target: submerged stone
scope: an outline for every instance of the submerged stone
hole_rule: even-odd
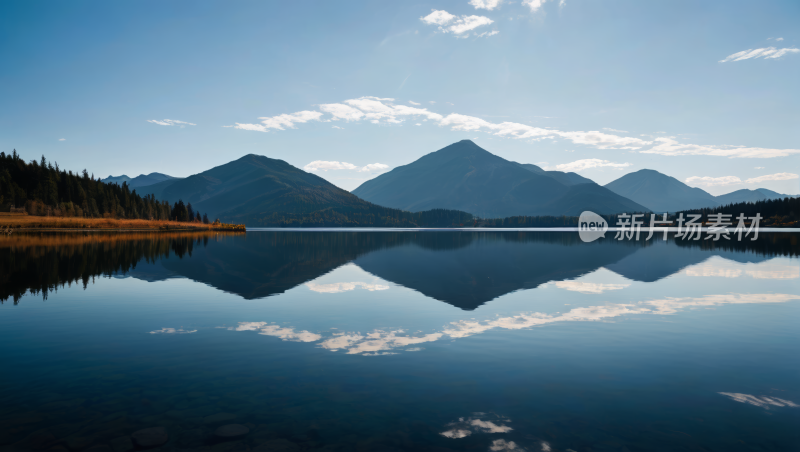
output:
[[[220,423],[232,420],[238,417],[234,414],[230,413],[224,413],[224,412],[208,416],[204,418],[204,424],[211,424]]]
[[[147,448],[156,447],[164,444],[170,439],[166,431],[163,427],[154,427],[137,431],[132,434],[131,437],[135,445],[142,448]]]
[[[134,449],[134,446],[131,437],[127,436],[121,436],[123,437],[118,437],[110,441],[110,445],[114,452],[128,452]]]
[[[112,448],[107,445],[96,445],[84,450],[86,451],[83,452],[115,452]]]
[[[300,447],[296,444],[287,440],[283,439],[276,439],[274,440],[270,440],[263,443],[254,448],[252,452],[292,452],[299,451]]]
[[[194,448],[203,446],[204,435],[203,430],[199,429],[193,429],[182,432],[178,438],[177,442],[180,447],[185,448]]]
[[[240,437],[245,435],[249,433],[250,429],[244,425],[238,424],[229,424],[219,427],[215,432],[215,436],[222,438],[231,438]]]
[[[33,450],[42,450],[56,442],[56,438],[47,430],[39,430],[30,434],[23,440],[16,444],[16,446],[22,449]]]

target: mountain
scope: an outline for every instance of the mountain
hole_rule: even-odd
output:
[[[545,175],[554,179],[567,186],[588,183],[595,183],[592,180],[579,175],[573,172],[547,171],[534,164],[517,164],[522,167],[536,174]]]
[[[771,190],[761,188],[756,190],[742,189],[723,195],[717,196],[716,200],[719,205],[723,205],[747,202],[755,203],[762,200],[791,198],[795,196],[791,195],[787,195],[778,193]]]
[[[103,182],[110,183],[114,183],[121,185],[124,181],[132,189],[148,186],[161,182],[179,179],[162,173],[153,172],[147,175],[142,174],[134,178],[131,178],[126,175],[116,176],[110,176],[102,180]]]
[[[275,212],[296,213],[307,213],[334,207],[341,208],[369,208],[370,204],[339,188],[318,176],[306,172],[283,161],[253,154],[249,154],[239,159],[183,179],[160,182],[146,188],[145,192],[154,194],[158,198],[174,202],[180,199],[193,205],[196,210],[233,221],[242,219],[255,215]]]
[[[691,187],[676,179],[654,170],[643,169],[636,172],[627,174],[604,186],[614,192],[646,207],[656,213],[667,212],[707,207],[715,207],[720,204],[715,197],[701,189]]]
[[[647,208],[577,175],[572,176],[568,173],[547,172],[534,165],[524,165],[506,160],[483,149],[470,140],[463,140],[424,156],[410,164],[398,167],[359,186],[352,193],[367,201],[383,206],[415,212],[438,208],[464,211],[486,218],[493,218],[524,215],[578,215],[586,209],[603,215],[624,212],[645,212]]]
[[[102,182],[109,183],[115,183],[119,185],[120,185],[124,182],[126,182],[130,184],[131,178],[126,175],[117,176],[113,176],[109,175],[110,176],[106,178],[101,180]]]

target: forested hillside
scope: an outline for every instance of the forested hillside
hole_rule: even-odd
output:
[[[701,214],[704,222],[708,221],[709,214],[714,214],[719,213],[731,215],[731,220],[735,225],[737,222],[736,217],[743,213],[748,218],[753,217],[757,214],[761,216],[760,226],[787,227],[796,227],[800,226],[800,198],[794,197],[788,197],[781,199],[762,200],[754,203],[749,202],[735,203],[712,208],[698,209],[684,211],[679,213],[690,214]]]
[[[208,218],[192,208],[191,204],[185,204],[180,200],[171,206],[168,201],[158,200],[152,195],[139,196],[134,188],[132,192],[126,184],[105,183],[89,174],[85,169],[79,173],[61,169],[57,163],[48,162],[43,155],[40,161],[32,160],[26,163],[15,150],[10,155],[0,151],[0,210],[23,209],[30,215],[99,218],[112,218],[166,220],[189,222],[209,222]]]

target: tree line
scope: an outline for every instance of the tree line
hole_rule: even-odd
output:
[[[158,200],[152,195],[138,195],[135,189],[131,191],[126,182],[119,185],[115,183],[106,183],[88,173],[86,169],[79,173],[61,169],[57,163],[48,162],[43,155],[40,161],[34,159],[26,163],[15,150],[10,155],[0,151],[0,210],[6,211],[24,209],[29,215],[98,218],[115,218],[210,223],[207,214],[203,214],[181,200],[171,206],[168,201]]]
[[[251,215],[244,218],[236,218],[237,222],[242,220],[250,226],[267,227],[299,227],[303,228],[320,227],[439,227],[443,228],[468,227],[473,225],[473,215],[462,211],[442,209],[434,209],[422,212],[412,212],[372,205],[364,208],[333,208],[307,213],[290,213],[274,212],[269,214]]]
[[[691,209],[676,213],[676,216],[683,213],[685,218],[687,214],[700,214],[703,222],[708,222],[710,214],[730,214],[734,224],[736,224],[735,218],[741,214],[749,218],[755,217],[758,213],[761,217],[760,226],[789,227],[798,227],[800,224],[800,197],[787,197],[782,199],[762,200],[753,203],[749,202],[735,203],[711,208]]]

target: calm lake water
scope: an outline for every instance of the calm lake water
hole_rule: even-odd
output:
[[[133,432],[161,426],[169,438],[160,450],[359,451],[800,451],[800,235],[763,233],[756,242],[613,241],[581,242],[576,233],[507,232],[290,232],[256,231],[245,234],[29,234],[0,239],[0,450],[131,451]],[[227,424],[245,426],[223,438]]]

